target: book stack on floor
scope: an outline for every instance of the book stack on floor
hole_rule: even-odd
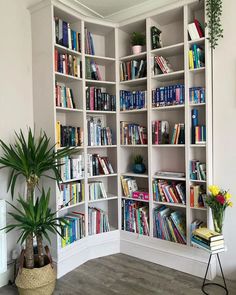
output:
[[[160,202],[177,203],[186,205],[186,190],[185,183],[181,182],[169,181],[163,180],[159,179],[161,180],[153,180],[153,197],[154,201]]]
[[[201,227],[193,231],[193,234],[191,240],[192,245],[207,251],[210,253],[212,253],[222,251],[225,249],[224,240],[223,235],[216,232],[205,227]]]
[[[205,88],[203,87],[193,87],[189,89],[189,94],[190,104],[206,103],[205,102]]]
[[[107,197],[107,195],[103,182],[99,181],[95,182],[91,182],[88,184],[89,188],[89,200],[92,201],[98,200],[101,199],[106,199]]]
[[[189,68],[190,70],[195,69],[197,69],[205,66],[205,57],[204,50],[199,45],[195,44],[194,43],[189,51]]]
[[[201,25],[199,21],[195,18],[193,23],[188,24],[188,30],[189,36],[191,40],[197,40],[203,37],[204,37],[204,30]]]
[[[68,224],[64,224],[62,228],[62,236],[65,238],[61,238],[61,247],[63,248],[84,237],[85,237],[85,217],[84,213],[76,212],[71,212],[71,213],[67,215],[64,217],[66,220]]]
[[[109,220],[108,217],[107,213],[102,210],[98,208],[93,208],[89,207],[88,210],[88,234],[91,235],[107,232],[111,231],[110,230]]]
[[[204,125],[199,125],[198,118],[198,109],[192,109],[191,113],[192,121],[191,132],[191,136],[192,144],[205,144],[206,142],[206,126]]]
[[[154,210],[154,236],[161,239],[170,241],[183,244],[186,244],[186,219],[185,215],[178,211],[174,211],[167,207],[163,205],[164,206],[156,207]]]
[[[86,110],[90,110],[92,111],[96,110],[101,111],[116,111],[116,96],[107,93],[105,88],[87,87],[86,92]]]
[[[132,91],[120,90],[120,109],[121,111],[130,110],[140,109],[147,108],[147,91]]]
[[[93,60],[89,59],[91,58],[86,58],[86,79],[93,80],[101,80],[99,81],[103,80],[102,77],[98,64]]]
[[[64,126],[60,124],[60,121],[57,121],[56,127],[57,143],[57,148],[69,146],[71,147],[82,146],[83,144],[83,130],[79,127],[68,126]]]
[[[162,47],[161,34],[162,33],[160,29],[159,30],[156,26],[152,26],[151,29],[151,48],[152,50],[157,49]]]
[[[167,59],[162,56],[155,56],[154,59],[154,75],[162,74],[166,74],[170,73],[174,71],[172,66]]]
[[[60,45],[76,51],[81,52],[81,34],[71,29],[71,24],[65,21],[64,21],[57,17],[56,16],[54,20],[55,22],[55,30],[56,44],[58,44]]]
[[[84,201],[84,183],[80,181],[79,181],[75,183],[64,184],[60,184],[60,196],[58,202],[58,207],[61,208],[79,203]]]
[[[205,208],[206,206],[206,202],[205,204],[206,198],[206,191],[204,187],[205,186],[199,185],[191,185],[190,188],[190,207],[195,208]]]
[[[147,189],[139,189],[136,181],[133,177],[125,176],[121,176],[121,182],[124,195],[127,198],[131,198],[139,200],[143,200],[148,201],[149,199],[149,194]]]
[[[197,160],[193,160],[191,161],[190,162],[190,178],[191,180],[195,180],[206,181],[206,164],[201,162]]]
[[[131,60],[133,61],[121,62],[120,65],[120,73],[121,81],[133,80],[136,79],[146,77],[147,71],[146,66],[147,68],[146,60]]]
[[[95,55],[95,49],[94,44],[93,37],[91,33],[91,32],[88,31],[86,27],[85,30],[85,54],[94,55]]]
[[[76,106],[74,100],[73,92],[71,88],[67,87],[66,86],[66,85],[62,83],[56,82],[55,85],[55,90],[56,106],[59,107],[74,109],[76,108]]]
[[[175,84],[177,85],[173,85],[156,88],[157,89],[152,90],[152,107],[158,107],[176,105],[180,105],[184,104],[185,98],[185,89],[184,85],[180,84]]]
[[[88,176],[106,175],[113,174],[114,174],[114,171],[112,166],[108,158],[109,157],[104,156],[102,157],[97,154],[89,154],[87,155],[88,159],[87,164],[88,172]]]
[[[94,146],[111,145],[113,144],[112,139],[112,129],[111,131],[110,127],[103,127],[102,119],[99,117],[87,117],[88,141],[88,146]]]
[[[147,144],[147,128],[138,124],[124,121],[122,121],[120,122],[121,140],[121,145],[130,145]]]
[[[56,72],[80,78],[82,78],[82,62],[80,57],[76,57],[70,54],[68,54],[60,53],[55,47],[55,70]]]
[[[74,156],[69,158],[68,156],[61,159],[61,163],[60,170],[61,177],[63,181],[67,181],[72,179],[76,179],[83,178],[84,176],[84,155],[82,154],[80,155],[74,155]]]
[[[131,200],[123,200],[123,208],[122,212],[123,216],[123,230],[144,235],[149,235],[149,213],[148,206],[145,206],[142,202],[138,202]]]

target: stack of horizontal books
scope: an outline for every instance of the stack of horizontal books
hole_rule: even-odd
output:
[[[216,232],[207,228],[203,227],[204,228],[199,228],[194,231],[191,239],[192,245],[193,245],[209,252],[212,254],[213,254],[225,249],[223,248],[225,248],[223,235]]]

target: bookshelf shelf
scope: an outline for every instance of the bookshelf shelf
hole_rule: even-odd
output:
[[[134,54],[126,56],[120,57],[120,61],[127,61],[135,59],[141,59],[145,57],[146,57],[147,53],[148,52],[142,52],[138,54]]]
[[[106,111],[92,110],[86,110],[86,113],[89,114],[116,114],[116,112],[114,111]]]
[[[68,48],[58,44],[54,44],[54,47],[58,49],[59,52],[62,52],[72,54],[77,56],[81,56],[81,52],[80,52],[73,50],[72,50]]]
[[[203,207],[190,207],[190,209],[195,210],[207,211],[207,208]]]
[[[117,145],[98,145],[96,146],[87,146],[87,149],[94,149],[109,148],[117,148]]]
[[[157,145],[153,144],[152,147],[155,148],[185,148],[185,145],[183,144],[155,144]]]
[[[188,41],[188,44],[191,45],[195,44],[200,45],[204,44],[205,40],[205,37],[202,37],[202,38],[194,40],[192,40]]]
[[[141,178],[148,178],[148,174],[138,174],[130,172],[126,172],[128,173],[121,173],[122,176],[127,176]]]
[[[205,67],[200,67],[202,68],[190,69],[189,68],[189,72],[195,74],[193,73],[197,73],[204,72],[205,71]]]
[[[193,103],[195,104],[191,104],[188,106],[193,107],[202,107],[206,106],[206,103]]]
[[[186,178],[173,177],[169,177],[161,176],[154,175],[153,178],[154,179],[160,179],[167,180],[182,181],[186,181]]]
[[[139,202],[149,203],[149,200],[145,200],[139,199],[128,197],[122,196],[122,199],[131,200]]]
[[[172,207],[186,208],[186,205],[179,203],[173,203],[165,202],[153,201],[154,204],[160,205],[164,205]]]
[[[191,144],[190,147],[193,148],[205,148],[206,146],[206,144]]]
[[[125,85],[136,86],[136,85],[140,86],[144,84],[146,84],[147,80],[147,78],[145,77],[143,78],[139,78],[131,80],[124,81],[120,81],[121,86],[122,85]]]
[[[65,108],[63,107],[56,107],[56,110],[59,112],[83,112],[83,110],[81,109]]]
[[[74,147],[70,147],[70,149],[79,150],[84,149],[84,146],[72,146]],[[58,150],[62,149],[65,147],[60,147],[58,148],[56,149]]]
[[[101,87],[103,86],[105,87],[111,85],[115,85],[116,83],[112,81],[107,81],[95,80],[85,79],[86,84],[89,85]]]
[[[166,111],[171,110],[184,109],[185,107],[185,105],[169,105],[171,106],[166,106],[152,107],[152,110],[155,111]]]
[[[63,184],[74,182],[81,181],[79,180],[84,180],[83,176],[82,178],[76,178],[67,180],[63,180],[58,183]]]
[[[88,179],[105,178],[110,177],[115,177],[118,175],[115,173],[113,174],[104,174],[92,176],[88,176]]]
[[[72,205],[65,206],[59,209],[58,209],[60,213],[63,212],[72,208],[76,208],[74,207],[85,205],[85,201],[82,201],[84,202],[80,202]]]
[[[69,81],[82,81],[82,78],[77,77],[69,75],[64,74],[59,72],[55,72],[55,75],[58,81],[66,82]]]
[[[90,204],[102,202],[113,200],[117,200],[118,198],[119,197],[112,195],[114,194],[108,194],[108,197],[107,198],[103,198],[95,200],[89,200],[88,203]]]
[[[135,145],[129,144],[125,145],[120,145],[120,147],[125,148],[143,148],[141,147],[145,148],[143,147],[148,147],[148,145],[142,144],[137,144]]]
[[[132,113],[133,113],[147,112],[147,109],[145,108],[141,108],[143,109],[139,109],[127,110],[120,111],[121,114]]]
[[[160,82],[169,81],[180,79],[183,79],[184,77],[184,70],[179,70],[181,71],[177,71],[165,74],[161,74],[153,76],[152,75],[152,79],[154,79],[160,81]]]
[[[190,179],[190,182],[195,183],[206,183],[206,181],[204,180],[196,180]]]
[[[151,54],[156,55],[162,55],[164,54],[166,56],[173,56],[177,55],[184,54],[184,42],[182,42],[177,44],[176,44],[152,50],[151,53]]]
[[[115,58],[109,57],[99,56],[95,55],[85,54],[85,57],[88,58],[92,59],[99,62],[99,63],[103,65],[107,65],[113,62],[115,62]]]

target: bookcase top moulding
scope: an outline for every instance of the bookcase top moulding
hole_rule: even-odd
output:
[[[209,86],[211,81],[209,50],[207,36],[192,40],[188,35],[188,26],[196,18],[204,23],[205,17],[204,5],[197,0],[182,0],[118,23],[92,17],[85,15],[68,1],[56,0],[45,0],[31,8],[33,33],[33,67],[34,109],[35,121],[38,126],[42,126],[51,138],[58,139],[58,131],[55,127],[58,121],[71,132],[71,128],[79,128],[75,136],[81,146],[76,146],[76,157],[84,160],[83,173],[64,180],[59,184],[64,186],[63,196],[53,181],[48,184],[52,187],[52,194],[56,196],[51,205],[57,210],[62,198],[65,204],[66,194],[74,189],[73,185],[78,184],[82,198],[59,209],[58,216],[79,214],[79,221],[85,224],[81,229],[81,238],[65,246],[59,237],[54,240],[52,246],[52,255],[57,262],[58,278],[86,261],[95,257],[121,252],[169,266],[202,277],[202,263],[207,264],[207,257],[199,250],[191,246],[191,230],[193,222],[200,219],[210,225],[207,208],[191,206],[190,191],[194,186],[204,190],[212,181],[211,136],[211,95]],[[155,231],[157,218],[163,213],[158,213],[158,208],[164,208],[165,212],[183,214],[187,237],[175,239],[169,234],[169,241],[159,237]],[[69,29],[79,34],[80,49],[76,50],[56,43],[54,23],[54,16],[69,24]],[[105,118],[106,124],[101,128],[112,128],[113,140],[111,144],[97,145],[89,145],[88,137],[93,136],[87,132],[93,126],[95,117]],[[176,140],[163,143],[153,140],[153,128],[157,125],[161,133],[161,121],[169,122],[169,137],[180,130],[184,125],[185,133],[181,141]],[[173,87],[181,87],[184,98],[182,103],[153,104],[154,91],[163,91],[165,86],[166,95],[170,98]],[[137,214],[141,214],[143,223],[147,222],[148,230],[144,227],[143,232],[127,230],[125,205],[135,209]],[[77,61],[78,70],[72,71],[74,76],[68,71],[55,71],[54,49],[65,58]],[[173,198],[172,202],[154,196],[154,183],[161,186],[170,197],[177,192],[177,184],[185,188],[185,201],[181,202]],[[143,190],[148,193],[148,199],[138,199],[132,194],[129,198],[122,189],[121,177],[135,181],[142,195]],[[189,65],[189,51],[196,45],[205,50],[205,65],[191,69]],[[206,140],[199,139],[198,143],[192,141],[193,137],[192,112],[198,110],[199,124],[206,126]],[[141,53],[135,55],[131,53],[130,37],[132,32],[140,32],[145,35],[146,43]],[[120,64],[129,65],[134,62],[139,65],[140,74],[129,80],[120,77]],[[167,73],[154,72],[154,57],[162,56],[172,64],[174,70]],[[115,97],[115,108],[101,109],[95,100],[101,93]],[[151,49],[151,29],[153,25],[162,31],[162,48]],[[128,92],[137,100],[142,98],[142,107],[135,105],[131,107],[121,103],[121,91]],[[147,171],[139,174],[132,172],[134,155],[142,155]],[[64,99],[71,101],[74,108],[55,103],[58,94],[55,90],[55,83],[67,92]],[[200,87],[205,89],[205,101],[190,101],[189,88]],[[105,174],[95,173],[96,163],[102,159],[108,165],[108,157],[114,173]],[[129,132],[139,127],[140,142],[136,138],[129,141],[123,138],[122,128]],[[102,233],[90,227],[96,217],[102,216],[104,229]],[[101,79],[88,74],[88,67],[99,67]],[[184,172],[184,177],[160,175],[158,171]],[[98,186],[100,191],[105,190],[106,197],[91,199],[95,194],[93,186]],[[206,167],[206,179],[198,178],[202,171],[194,171],[200,167]],[[67,159],[68,171],[74,164],[73,159]],[[90,41],[92,35],[93,49],[88,46],[85,36]],[[197,175],[196,179],[190,179],[190,173]],[[142,70],[142,63],[146,64],[146,72]],[[50,117],[50,122],[45,123],[45,116]],[[173,254],[179,263],[173,264]],[[87,120],[92,118],[90,128]],[[166,220],[171,223],[171,214]],[[212,273],[214,277],[214,267]]]

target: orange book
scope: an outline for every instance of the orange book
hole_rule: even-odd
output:
[[[190,207],[194,207],[194,188],[192,185],[190,188]]]

